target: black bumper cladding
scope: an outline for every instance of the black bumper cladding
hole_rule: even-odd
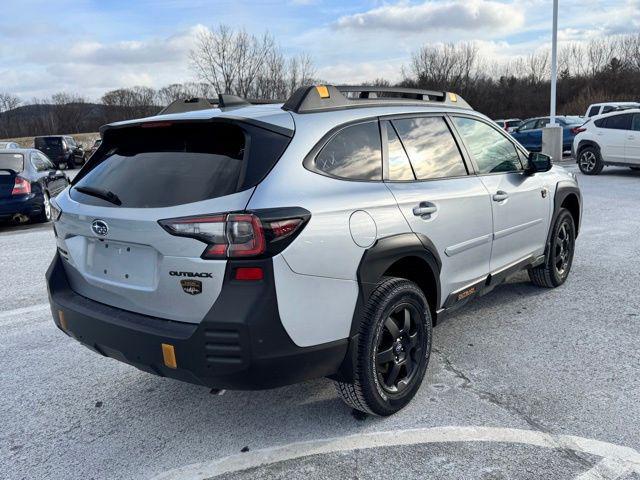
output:
[[[278,311],[271,259],[228,261],[222,291],[211,309],[200,324],[184,323],[147,316],[104,305],[76,294],[70,288],[61,258],[57,254],[46,274],[50,301],[54,321],[61,330],[96,352],[132,365],[147,372],[213,388],[247,390],[273,388],[331,375],[338,371],[347,351],[348,341],[343,340],[311,347],[299,347],[294,344],[282,326]],[[240,266],[258,266],[264,269],[264,279],[260,281],[239,281],[233,279],[234,271]],[[173,345],[178,368],[165,366],[162,344]]]

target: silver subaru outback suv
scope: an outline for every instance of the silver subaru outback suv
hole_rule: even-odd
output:
[[[409,89],[320,85],[300,88],[284,104],[252,105],[236,97],[221,95],[216,103],[202,98],[175,102],[156,117],[110,124],[101,129],[103,143],[67,189],[54,200],[57,253],[46,275],[54,323],[65,333],[100,354],[123,361],[151,373],[219,389],[265,389],[322,377],[333,379],[339,395],[352,407],[376,415],[391,415],[407,404],[421,385],[430,356],[433,326],[439,316],[489,291],[515,272],[527,269],[533,284],[554,288],[564,283],[570,271],[581,218],[581,193],[574,177],[542,154],[528,152],[511,137],[453,93]]]

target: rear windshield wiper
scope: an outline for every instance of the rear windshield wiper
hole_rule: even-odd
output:
[[[114,204],[120,206],[122,203],[118,196],[114,193],[110,191],[102,189],[91,187],[82,186],[78,186],[74,189],[82,193],[99,198]]]

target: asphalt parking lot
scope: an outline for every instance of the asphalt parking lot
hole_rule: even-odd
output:
[[[384,419],[354,416],[337,397],[330,381],[320,380],[276,390],[257,392],[228,392],[222,396],[211,396],[206,389],[153,376],[89,351],[55,328],[48,309],[44,273],[54,252],[53,233],[49,225],[0,227],[0,294],[0,386],[4,403],[0,413],[0,477],[11,479],[131,479],[252,478],[319,478],[558,479],[640,479],[640,216],[640,173],[623,168],[606,168],[598,178],[578,174],[584,197],[584,216],[572,272],[565,286],[550,291],[531,286],[525,274],[516,275],[500,288],[443,320],[434,331],[434,351],[423,386],[411,404],[397,415]]]

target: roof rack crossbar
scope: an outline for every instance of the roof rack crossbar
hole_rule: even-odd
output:
[[[297,113],[305,113],[334,110],[349,108],[397,105],[425,105],[425,103],[438,103],[451,107],[471,109],[468,103],[456,94],[447,92],[399,87],[357,86],[343,86],[321,85],[302,87],[295,91],[291,97],[285,102],[282,108]]]

